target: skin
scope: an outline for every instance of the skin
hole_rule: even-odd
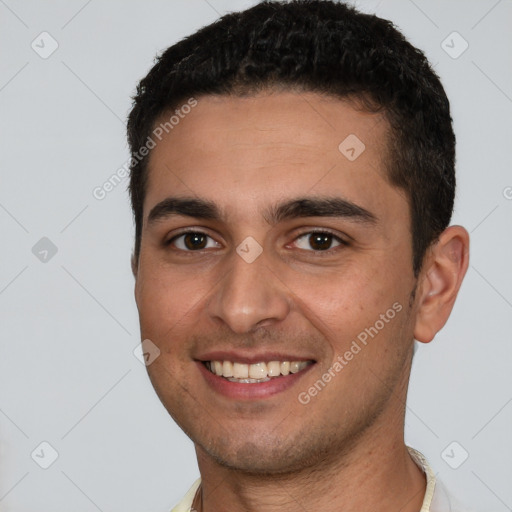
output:
[[[165,407],[195,444],[202,481],[202,494],[195,506],[204,511],[284,511],[334,509],[346,512],[368,510],[417,512],[422,504],[426,480],[408,454],[403,440],[405,403],[414,339],[429,343],[447,321],[468,265],[469,236],[462,226],[449,226],[427,253],[420,277],[414,278],[408,202],[404,192],[388,183],[385,171],[387,122],[380,114],[365,113],[347,102],[313,93],[268,92],[250,98],[201,96],[196,107],[152,150],[149,165],[149,180],[144,205],[144,224],[139,262],[132,260],[142,339],[151,339],[161,353],[147,368],[152,384]],[[290,388],[265,398],[246,400],[228,398],[212,388],[198,369],[197,359],[213,349],[247,354],[274,351],[316,361]],[[376,223],[366,223],[347,218],[317,216],[289,219],[270,224],[264,213],[273,205],[293,198],[341,196],[374,214]],[[374,324],[396,302],[403,307],[306,406],[298,400],[299,393],[306,391],[348,350],[358,334]],[[148,224],[148,214],[155,205],[170,196],[201,198],[215,203],[223,214],[219,220],[199,219],[177,214]],[[205,249],[188,249],[182,237],[164,245],[184,228],[209,235]],[[366,149],[352,162],[337,147],[349,134],[356,134]],[[334,237],[329,249],[322,251],[303,234],[324,229],[348,243],[341,244]],[[263,249],[259,257],[249,264],[235,250],[250,235]]]

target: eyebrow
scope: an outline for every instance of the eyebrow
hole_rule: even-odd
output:
[[[289,200],[271,207],[262,215],[267,223],[273,225],[286,220],[307,217],[333,217],[344,218],[363,224],[376,224],[378,219],[376,215],[364,208],[348,200],[338,197],[308,197]],[[168,197],[153,207],[148,216],[148,226],[174,216],[185,216],[199,219],[221,221],[222,217],[221,211],[215,203],[204,199]]]

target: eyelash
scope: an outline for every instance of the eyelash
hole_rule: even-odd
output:
[[[328,256],[333,254],[336,250],[349,245],[348,242],[329,230],[325,229],[317,229],[300,233],[294,238],[294,242],[299,239],[307,235],[316,234],[326,234],[332,236],[334,241],[338,241],[340,245],[326,250],[313,250],[299,249],[299,250],[312,253],[316,256]],[[169,246],[178,239],[189,234],[199,234],[207,237],[213,239],[209,234],[199,230],[187,230],[175,235],[164,243],[165,246]],[[175,250],[185,253],[200,253],[206,249],[192,250],[185,250],[176,248]]]

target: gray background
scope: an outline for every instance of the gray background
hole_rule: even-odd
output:
[[[1,238],[0,291],[0,510],[17,512],[168,511],[198,476],[192,444],[172,422],[154,393],[143,365],[132,353],[139,340],[138,319],[133,297],[133,280],[129,264],[133,232],[125,180],[100,201],[92,195],[128,158],[124,124],[136,83],[150,69],[156,53],[228,11],[237,10],[256,2],[227,0],[120,1],[78,0],[48,2],[0,0],[2,58],[0,62],[0,216]],[[512,289],[511,258],[512,182],[511,164],[512,94],[512,0],[447,1],[383,0],[356,2],[361,9],[393,20],[412,42],[425,51],[443,80],[451,101],[458,144],[458,194],[453,222],[463,224],[471,233],[471,265],[449,323],[430,345],[420,346],[415,356],[406,423],[406,441],[426,454],[437,474],[455,494],[482,511],[512,511],[512,369]],[[52,463],[52,449],[40,442],[48,442],[59,456],[46,470],[39,466]],[[46,236],[58,250],[53,256],[48,241],[38,242]]]

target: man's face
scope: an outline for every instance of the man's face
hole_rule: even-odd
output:
[[[401,423],[412,347],[415,309],[408,306],[414,283],[408,203],[403,193],[385,179],[387,123],[381,115],[355,110],[349,103],[311,93],[275,93],[246,98],[204,97],[152,151],[149,164],[149,180],[144,205],[144,224],[135,291],[143,339],[151,339],[161,353],[148,367],[149,376],[164,406],[195,443],[200,453],[239,470],[276,473],[297,470],[328,456],[348,450],[358,435],[385,422]],[[207,202],[210,208],[176,202],[169,208],[154,208],[168,198]],[[234,382],[211,372],[245,377],[248,371],[257,382]],[[308,198],[311,203],[296,203],[283,209],[279,206]]]

